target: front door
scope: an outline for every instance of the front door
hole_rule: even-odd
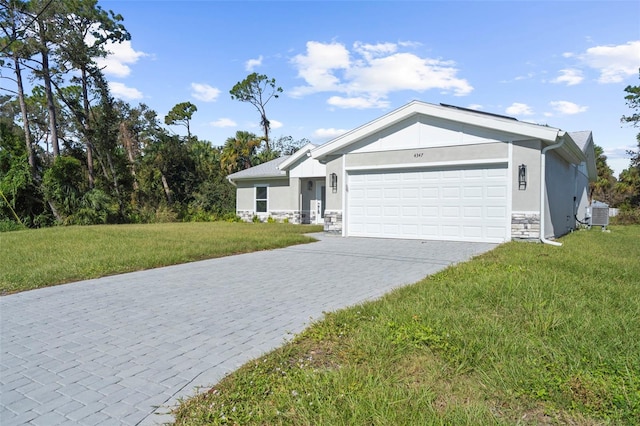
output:
[[[317,224],[324,224],[324,217],[326,197],[326,186],[319,182],[316,186],[316,207],[315,216]]]

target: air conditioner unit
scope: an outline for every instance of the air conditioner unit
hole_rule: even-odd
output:
[[[587,214],[589,226],[601,226],[603,230],[608,226],[609,222],[609,208],[608,204],[593,200],[591,205],[587,207]]]

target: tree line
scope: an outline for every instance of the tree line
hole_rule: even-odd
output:
[[[108,44],[131,40],[121,15],[102,9],[95,0],[0,0],[0,155],[0,230],[18,227],[41,227],[56,224],[94,224],[235,218],[235,191],[225,178],[229,174],[293,152],[308,142],[285,136],[272,141],[265,106],[283,92],[274,79],[254,72],[232,87],[229,93],[232,99],[252,105],[259,114],[262,135],[240,130],[217,147],[191,133],[190,122],[198,107],[190,102],[178,102],[161,120],[158,113],[144,104],[131,105],[112,96],[102,69],[97,66],[96,59],[106,57]],[[632,161],[617,179],[607,164],[602,148],[596,147],[598,178],[591,186],[591,197],[632,213],[640,221],[640,138],[638,133],[638,150],[628,151]],[[626,86],[624,99],[633,114],[622,117],[622,122],[636,127],[640,126],[640,86]],[[185,126],[187,137],[178,136],[164,126]]]
[[[640,223],[640,133],[636,135],[637,149],[627,150],[630,160],[629,166],[622,171],[616,179],[612,170],[608,165],[602,147],[595,146],[597,174],[597,180],[591,184],[591,198],[607,203],[612,207],[617,207],[621,210],[624,221]],[[624,99],[632,114],[621,116],[621,123],[635,127],[640,127],[640,86],[628,85],[624,90],[625,94]]]
[[[56,224],[89,224],[192,220],[210,220],[235,216],[235,190],[225,178],[228,174],[292,152],[309,141],[284,136],[272,142],[269,137],[270,124],[265,109],[267,103],[284,91],[270,78],[253,72],[229,91],[232,98],[252,104],[260,113],[263,136],[241,130],[217,147],[191,133],[190,122],[198,107],[190,102],[179,102],[161,120],[158,113],[144,104],[131,105],[112,96],[103,72],[96,64],[96,59],[107,56],[107,43],[120,43],[132,37],[123,25],[121,15],[101,9],[96,0],[0,0],[0,180],[0,230],[18,227],[41,227]],[[164,126],[186,126],[187,136],[181,138]],[[32,83],[28,90],[25,81]]]

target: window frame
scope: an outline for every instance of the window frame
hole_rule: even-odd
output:
[[[256,184],[254,187],[254,205],[255,213],[260,215],[260,214],[264,215],[268,214],[269,210],[269,185],[265,184]],[[265,198],[258,198],[258,192],[260,188],[265,188]],[[264,202],[265,210],[263,211],[259,211],[258,206],[258,202]]]

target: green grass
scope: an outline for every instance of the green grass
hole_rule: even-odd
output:
[[[176,424],[307,425],[397,425],[603,424],[626,425],[640,424],[640,226],[611,227],[611,234],[594,230],[577,232],[562,238],[563,247],[511,242],[469,262],[449,268],[414,285],[397,290],[380,300],[328,314],[285,346],[247,364],[208,391],[183,402],[176,412]]]
[[[102,276],[248,252],[275,248],[314,241],[302,233],[321,231],[321,227],[286,224],[257,224],[214,222],[201,223],[184,223],[58,227],[0,233],[0,295],[74,281]]]

